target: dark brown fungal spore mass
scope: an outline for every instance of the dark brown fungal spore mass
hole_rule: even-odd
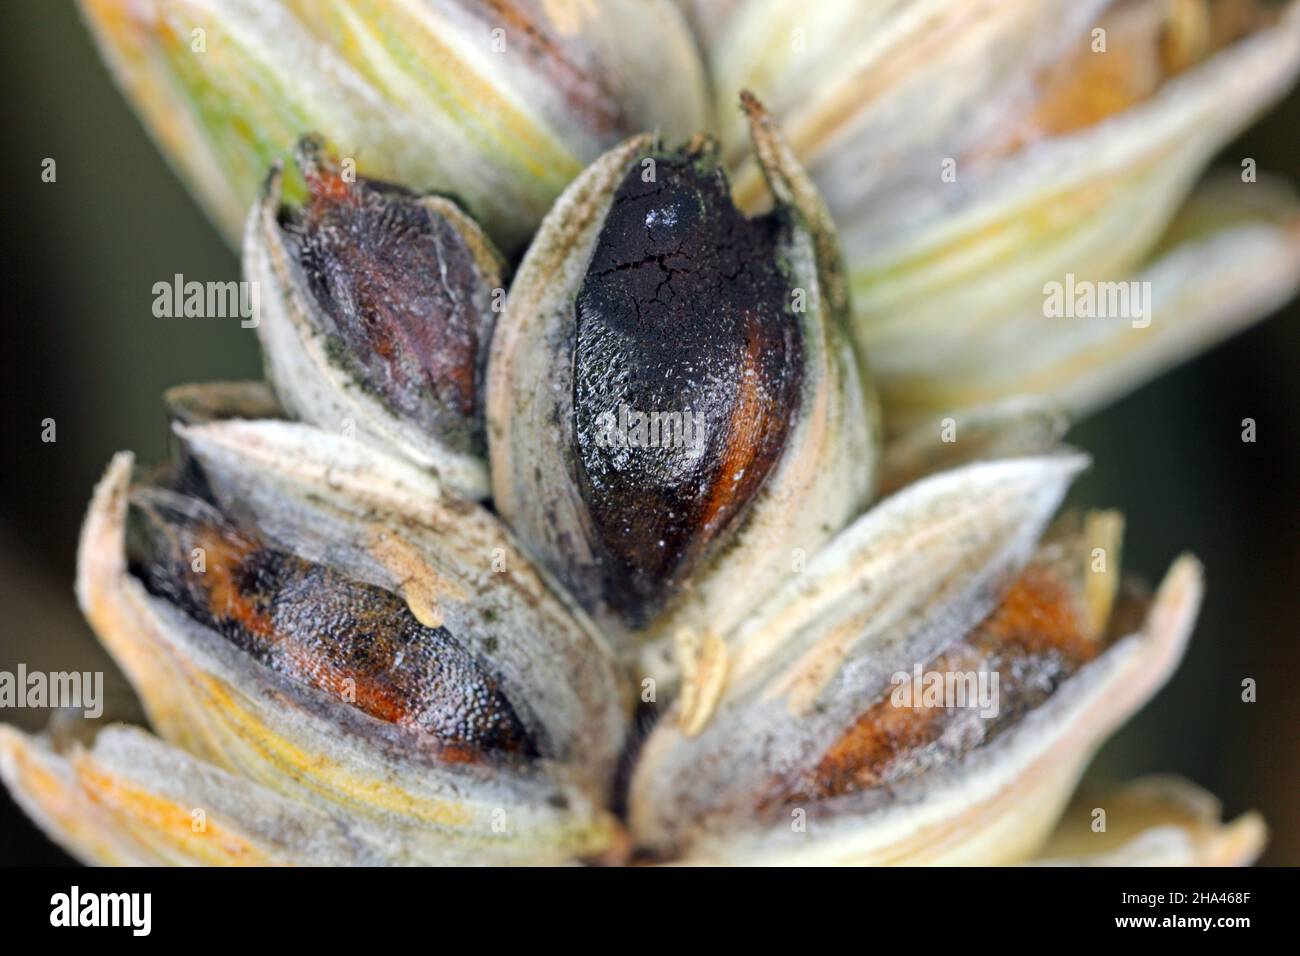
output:
[[[536,757],[534,741],[485,665],[463,647],[445,627],[430,628],[419,623],[399,596],[269,545],[254,532],[231,521],[208,501],[171,490],[150,488],[134,491],[129,516],[128,567],[152,595],[165,599],[196,622],[216,632],[272,670],[340,699],[378,720],[421,730],[435,739],[437,756],[444,761],[471,762],[490,752]],[[196,571],[195,557],[202,554],[202,567]]]
[[[359,178],[349,183],[309,140],[299,147],[299,162],[310,194],[304,205],[281,213],[281,226],[327,328],[329,354],[391,408],[458,451],[481,454],[485,447],[481,398],[491,326],[490,294],[471,249],[455,227],[402,187]]]
[[[996,715],[982,714],[976,707],[902,706],[893,703],[894,684],[879,690],[874,699],[809,769],[773,782],[771,792],[760,797],[757,809],[771,819],[782,818],[792,806],[807,807],[811,813],[823,813],[827,801],[857,795],[866,807],[889,803],[895,789],[934,770],[955,765],[970,752],[987,747],[1050,699],[1071,676],[1105,649],[1105,643],[1087,637],[1067,585],[1049,565],[1030,565],[1007,591],[999,605],[985,620],[922,666],[926,674],[954,675],[999,674]]]
[[[726,176],[709,158],[684,152],[654,156],[655,182],[644,182],[642,163],[635,164],[617,190],[576,301],[576,329],[573,359],[573,446],[576,476],[596,534],[602,597],[631,624],[638,625],[663,604],[704,553],[741,514],[779,458],[799,405],[802,367],[802,334],[791,309],[790,282],[777,256],[781,214],[748,220],[731,203]]]

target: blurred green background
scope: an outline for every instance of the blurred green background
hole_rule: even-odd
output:
[[[0,9],[0,76],[8,97],[5,111],[3,269],[3,415],[6,427],[0,487],[0,670],[13,670],[20,660],[33,670],[108,669],[109,712],[132,717],[131,696],[76,611],[71,584],[78,526],[92,486],[113,452],[131,448],[145,461],[164,456],[170,442],[158,395],[167,386],[192,381],[256,377],[261,370],[254,333],[233,320],[157,319],[151,313],[153,283],[179,273],[201,281],[237,278],[238,261],[200,214],[118,95],[70,4],[60,0],[6,0]],[[1155,582],[1178,551],[1193,550],[1207,565],[1209,592],[1187,659],[1168,687],[1104,749],[1089,774],[1095,784],[1162,770],[1183,774],[1223,797],[1228,815],[1259,808],[1273,831],[1265,862],[1300,864],[1300,679],[1300,520],[1300,385],[1295,302],[1274,317],[1075,428],[1070,440],[1095,455],[1096,463],[1072,494],[1078,504],[1121,508],[1128,519],[1124,565]],[[1264,170],[1300,181],[1300,98],[1294,93],[1224,153],[1228,166],[1252,155]],[[61,862],[67,859],[30,826],[5,795],[0,797],[0,862]],[[1240,442],[1240,421],[1249,416],[1258,422],[1257,444]],[[44,714],[9,710],[3,719],[39,727]],[[1240,702],[1242,678],[1258,680],[1258,703]],[[57,421],[57,443],[41,443],[42,419]],[[57,183],[40,182],[45,157],[57,160]]]

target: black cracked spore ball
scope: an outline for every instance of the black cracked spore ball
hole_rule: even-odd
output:
[[[573,374],[573,449],[579,488],[594,526],[603,599],[630,623],[639,626],[668,600],[701,557],[738,518],[779,459],[799,406],[802,374],[802,332],[791,307],[791,285],[778,254],[778,240],[786,224],[781,213],[749,220],[732,205],[726,176],[710,156],[684,151],[653,155],[654,182],[643,181],[643,163],[634,164],[616,192],[577,298]]]

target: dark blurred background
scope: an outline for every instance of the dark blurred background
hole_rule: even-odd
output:
[[[107,670],[108,713],[133,715],[132,697],[76,611],[72,587],[76,534],[91,488],[114,451],[131,448],[145,461],[165,455],[169,439],[159,397],[163,388],[183,382],[254,377],[261,371],[254,332],[229,319],[154,319],[152,285],[177,273],[202,281],[238,278],[238,263],[168,169],[113,86],[72,6],[62,0],[4,0],[0,36],[0,89],[5,90],[4,199],[1,379],[7,440],[0,447],[0,669]],[[1272,835],[1264,863],[1300,864],[1300,643],[1296,629],[1300,608],[1300,380],[1297,357],[1299,307],[1293,303],[1282,312],[1076,427],[1070,441],[1095,455],[1096,465],[1072,493],[1076,503],[1119,508],[1128,516],[1124,565],[1155,583],[1178,552],[1190,549],[1207,565],[1208,595],[1185,663],[1166,689],[1105,748],[1089,773],[1095,784],[1162,770],[1185,775],[1223,798],[1228,816],[1258,808],[1267,819]],[[1294,93],[1224,153],[1227,166],[1251,155],[1265,171],[1300,181],[1300,97]],[[34,829],[0,790],[0,863],[63,863],[67,858]],[[3,717],[35,730],[46,715],[17,709]],[[1239,690],[1244,676],[1258,681],[1258,703],[1242,704]],[[1240,421],[1249,416],[1258,422],[1258,443],[1242,444]],[[57,183],[40,182],[45,157],[57,160]],[[57,421],[57,443],[41,443],[42,420]]]

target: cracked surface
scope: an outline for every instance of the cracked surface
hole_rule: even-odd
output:
[[[573,375],[573,448],[580,491],[591,516],[605,600],[633,625],[642,624],[688,579],[692,568],[736,521],[779,459],[799,404],[802,364],[800,330],[777,252],[778,218],[747,219],[732,206],[725,176],[708,158],[679,153],[655,156],[656,182],[642,182],[642,164],[636,163],[617,190],[577,298]]]

